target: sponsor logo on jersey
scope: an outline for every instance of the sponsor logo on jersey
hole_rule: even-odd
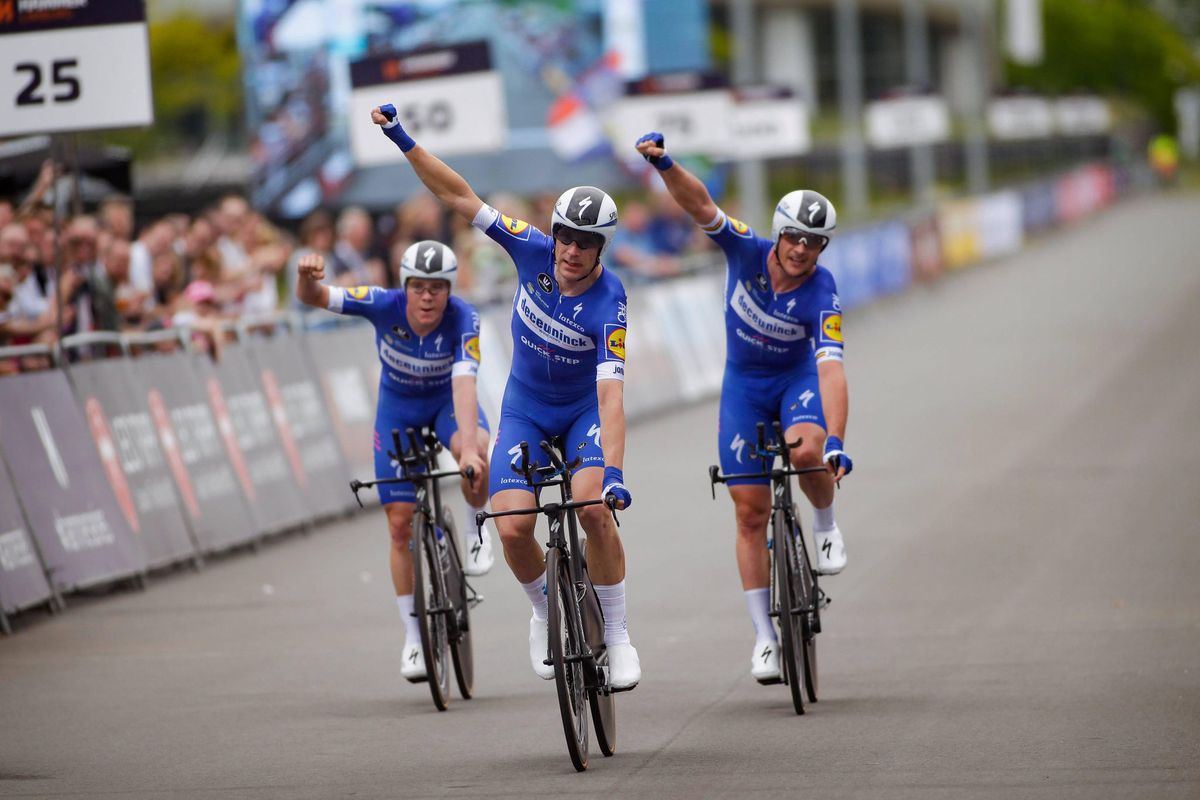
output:
[[[412,336],[409,331],[398,326],[393,326],[392,330],[401,340],[406,342],[410,340]]]
[[[502,214],[500,216],[501,225],[508,234],[516,238],[523,240],[528,240],[530,235],[530,227],[528,223],[524,221],[511,218]]]
[[[736,315],[749,327],[760,333],[777,340],[790,342],[799,341],[806,338],[804,326],[786,322],[773,317],[761,308],[744,288],[742,284],[737,283],[729,302]]]
[[[743,238],[751,238],[753,234],[749,226],[745,223],[733,217],[728,218],[730,228],[735,234]]]
[[[762,291],[768,291],[770,287],[768,279],[765,273],[758,273],[754,278],[756,286]]]
[[[625,360],[625,349],[626,329],[624,326],[608,324],[605,327],[606,356],[615,358],[621,360]]]
[[[626,324],[627,320],[627,305],[625,301],[619,301],[618,306],[617,321],[622,324]]]
[[[373,294],[372,287],[368,286],[357,286],[346,289],[346,293],[353,299],[363,303],[373,303]]]
[[[537,277],[537,285],[544,293],[552,293],[555,288],[555,281],[546,273],[540,273]]]
[[[843,343],[843,338],[841,326],[842,320],[841,314],[836,312],[824,311],[821,316],[821,342]]]
[[[481,361],[480,344],[478,335],[468,334],[463,334],[462,350],[466,355],[477,362]]]
[[[382,359],[389,367],[407,375],[424,378],[443,378],[449,376],[452,368],[452,358],[448,356],[435,359],[424,359],[413,357],[382,343],[380,347],[380,355]]]
[[[568,350],[577,351],[595,350],[596,344],[590,337],[576,332],[552,318],[539,308],[530,295],[523,290],[518,293],[516,308],[517,315],[529,330],[545,341]]]

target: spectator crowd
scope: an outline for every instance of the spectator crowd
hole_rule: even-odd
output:
[[[136,332],[188,326],[216,346],[223,321],[300,307],[292,300],[297,261],[311,251],[324,255],[331,282],[341,285],[396,286],[401,253],[415,240],[436,239],[450,244],[460,260],[460,292],[475,303],[508,302],[515,286],[515,273],[502,250],[481,233],[448,213],[428,194],[417,194],[400,203],[391,214],[376,216],[359,207],[346,207],[335,215],[318,209],[302,220],[294,234],[256,212],[242,195],[229,194],[198,215],[168,214],[136,225],[134,204],[126,197],[112,196],[85,213],[58,219],[48,200],[61,170],[48,161],[23,200],[0,198],[0,346],[52,343],[66,335],[95,331]],[[604,260],[630,285],[681,273],[687,266],[689,257],[712,246],[666,194],[622,202],[618,235]],[[499,193],[486,200],[509,215],[545,228],[556,196],[548,194],[529,199]]]

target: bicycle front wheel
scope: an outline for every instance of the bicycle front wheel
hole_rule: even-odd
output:
[[[784,512],[776,511],[772,524],[773,546],[772,550],[781,646],[781,675],[789,686],[795,714],[804,714],[804,696],[802,659],[800,652],[803,647],[799,629],[798,617],[795,613],[796,604],[793,566],[795,562],[795,542],[791,535],[791,526]]]
[[[449,507],[443,507],[443,517],[446,523],[444,532],[450,557],[446,574],[447,593],[456,619],[456,625],[450,627],[450,648],[456,678],[461,696],[466,700],[473,696],[473,651],[470,626],[468,595],[459,547],[459,539]]]
[[[801,529],[797,523],[795,530],[796,554],[794,576],[796,589],[795,594],[796,605],[803,610],[800,616],[800,633],[804,680],[809,701],[815,703],[818,699],[818,671],[816,635],[820,628],[816,578],[811,565]]]
[[[414,513],[412,530],[414,586],[414,613],[417,618],[426,667],[427,680],[435,706],[441,711],[446,710],[450,697],[450,661],[448,628],[446,615],[449,602],[445,586],[442,558],[447,556],[445,543],[439,542],[434,524],[424,513],[418,510]]]
[[[556,686],[564,732],[571,761],[577,771],[585,771],[588,765],[589,732],[588,727],[588,701],[581,655],[584,651],[584,638],[579,604],[575,586],[571,578],[569,563],[558,548],[551,548],[547,554],[548,633],[550,654],[554,669]]]

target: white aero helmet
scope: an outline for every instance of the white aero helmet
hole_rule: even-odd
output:
[[[772,221],[772,238],[777,244],[783,230],[789,228],[797,229],[803,232],[817,234],[829,240],[836,225],[837,217],[835,208],[825,196],[815,191],[803,189],[789,192],[777,204]]]
[[[603,240],[601,251],[611,242],[616,230],[618,216],[615,201],[605,192],[595,187],[587,186],[576,186],[562,193],[556,202],[552,213],[551,230],[552,237],[559,226],[564,226],[580,231],[599,235]]]
[[[457,260],[453,251],[443,243],[432,240],[423,240],[410,245],[403,254],[400,265],[401,286],[405,287],[409,278],[420,278],[445,280],[450,283],[451,291],[455,288],[457,276]]]

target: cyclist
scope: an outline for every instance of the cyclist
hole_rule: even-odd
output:
[[[415,142],[400,125],[393,104],[373,108],[372,119],[404,154],[419,179],[439,200],[502,246],[516,265],[520,283],[514,298],[511,328],[514,346],[512,370],[505,391],[491,463],[490,494],[494,513],[528,507],[532,492],[513,468],[520,457],[519,442],[532,444],[559,435],[568,451],[583,460],[573,477],[572,490],[578,499],[613,494],[620,509],[632,503],[622,472],[625,437],[623,401],[626,295],[618,278],[599,261],[617,226],[617,208],[610,196],[595,187],[570,188],[559,197],[552,213],[550,237],[524,221],[510,218],[482,202],[463,177]],[[604,505],[579,509],[579,518],[588,538],[588,565],[605,618],[605,643],[609,658],[611,686],[631,690],[642,675],[637,652],[630,642],[625,611],[624,551],[614,523]],[[534,538],[534,516],[499,517],[497,526],[507,562],[534,607],[530,627],[530,658],[535,674],[552,680],[553,668],[543,663],[548,651],[545,553]]]
[[[390,290],[372,286],[346,288],[324,285],[325,259],[316,252],[299,258],[296,297],[303,303],[336,313],[364,317],[374,324],[381,371],[374,437],[375,478],[398,477],[400,464],[388,456],[393,429],[432,427],[441,442],[446,443],[462,468],[474,467],[475,479],[461,481],[470,521],[486,502],[488,425],[476,394],[476,376],[480,359],[478,314],[470,304],[451,294],[457,278],[457,261],[452,249],[439,242],[427,240],[412,244],[404,253],[400,264],[401,290]],[[378,485],[377,489],[386,514],[391,541],[390,569],[400,614],[407,630],[400,673],[413,683],[425,679],[425,666],[417,619],[414,615],[412,554],[410,548],[416,492],[411,482]],[[494,561],[489,533],[485,529],[482,542],[474,535],[464,536],[467,553],[462,567],[467,575],[481,575],[489,571]]]
[[[672,197],[723,250],[727,261],[725,304],[727,356],[720,403],[718,441],[722,472],[744,473],[758,470],[749,457],[756,441],[756,424],[780,420],[788,441],[803,440],[802,446],[791,451],[791,460],[797,469],[825,464],[827,471],[800,475],[800,486],[815,509],[814,535],[819,573],[838,574],[846,564],[845,546],[833,515],[834,484],[853,469],[843,447],[849,396],[844,371],[840,305],[833,276],[816,262],[836,226],[836,209],[823,195],[807,189],[787,193],[775,207],[770,240],[758,237],[748,225],[725,214],[715,203],[702,182],[669,157],[662,134],[654,132],[639,138],[635,147],[658,171]],[[776,633],[769,616],[769,558],[766,549],[766,528],[772,507],[768,477],[729,480],[737,527],[736,551],[741,579],[757,639],[751,660],[753,676],[766,683],[779,677],[779,658]]]

